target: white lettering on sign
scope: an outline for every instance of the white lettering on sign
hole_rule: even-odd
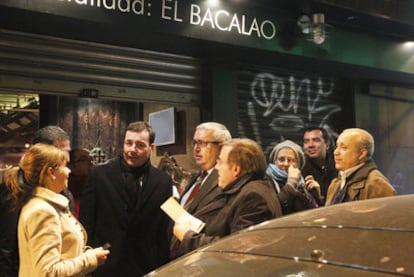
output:
[[[202,10],[200,6],[195,4],[191,4],[190,9],[190,24],[204,27],[205,25],[210,27],[213,29],[217,28],[218,30],[230,32],[234,31],[241,35],[245,35],[249,36],[254,35],[258,37],[262,37],[268,40],[273,39],[276,35],[276,26],[272,21],[266,20],[259,22],[255,17],[249,22],[246,21],[246,16],[241,14],[241,16],[236,13],[232,14],[225,10],[212,10],[208,7]]]
[[[80,5],[86,5],[99,8],[102,7],[108,10],[119,11],[123,13],[133,13],[137,15],[143,15],[145,6],[145,0],[57,0],[60,1],[73,2]]]
[[[160,18],[165,21],[169,21],[182,24],[183,23],[210,29],[220,32],[225,32],[238,34],[244,36],[252,36],[269,40],[275,38],[276,34],[276,26],[272,21],[267,19],[263,20],[259,20],[258,18],[218,8],[214,8],[209,6],[203,6],[178,0],[157,0],[162,5],[154,7],[152,4],[155,0],[55,0],[59,2],[66,2],[84,6],[94,7],[127,14],[150,17],[154,14],[159,14]],[[150,11],[155,8],[158,10],[154,12]]]
[[[163,19],[177,21],[175,22],[180,22],[184,21],[182,19],[178,17],[178,4],[177,0],[162,0],[161,14],[161,18]],[[173,15],[172,18],[169,14],[173,11]],[[172,4],[173,6],[169,5]]]

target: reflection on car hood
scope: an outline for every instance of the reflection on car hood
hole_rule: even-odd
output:
[[[297,276],[369,276],[393,275],[408,276],[414,276],[414,195],[404,195],[342,204],[301,212],[263,223],[222,239],[203,248],[199,249],[154,273],[157,276],[165,276],[162,274],[169,272],[170,276],[230,276]]]

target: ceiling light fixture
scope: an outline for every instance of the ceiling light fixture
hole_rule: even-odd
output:
[[[325,17],[323,13],[316,13],[312,15],[312,21],[308,15],[304,15],[300,17],[297,24],[301,30],[301,32],[307,35],[308,36],[308,40],[312,41],[316,44],[321,44],[325,41],[326,37],[326,30]]]

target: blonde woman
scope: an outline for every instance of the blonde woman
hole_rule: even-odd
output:
[[[109,250],[104,250],[102,247],[86,250],[86,233],[83,227],[70,212],[67,198],[60,194],[62,190],[66,189],[70,170],[66,165],[68,161],[67,153],[51,145],[39,143],[32,146],[25,154],[21,160],[18,167],[14,167],[7,171],[5,184],[9,192],[9,197],[13,209],[17,210],[21,209],[18,224],[18,238],[20,263],[19,276],[83,276],[93,271],[106,260]]]

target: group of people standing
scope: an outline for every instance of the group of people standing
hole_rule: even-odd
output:
[[[200,173],[194,177],[179,199],[182,206],[193,215],[205,222],[205,226],[201,233],[190,230],[186,222],[178,222],[174,224],[171,248],[171,257],[174,258],[189,252],[199,247],[239,230],[266,220],[308,209],[340,203],[396,195],[395,191],[387,179],[377,168],[372,158],[374,151],[374,139],[367,131],[358,128],[346,129],[340,134],[334,152],[330,137],[324,128],[310,127],[303,131],[303,148],[291,140],[282,141],[274,146],[267,160],[260,147],[255,141],[248,139],[232,139],[224,125],[208,121],[197,126],[193,140],[193,153],[196,164],[200,167]],[[192,202],[187,205],[187,199],[192,196]],[[194,197],[192,192],[198,189],[198,193]],[[203,178],[201,189],[197,188]]]
[[[145,122],[139,121],[130,123],[125,130],[122,155],[103,164],[91,166],[78,182],[86,184],[81,193],[75,195],[75,201],[67,193],[69,174],[79,161],[86,161],[87,157],[79,158],[73,153],[69,156],[70,147],[69,136],[56,136],[62,131],[59,127],[51,126],[52,130],[60,131],[35,144],[27,151],[17,167],[10,169],[1,188],[1,219],[8,226],[2,226],[1,233],[7,235],[0,245],[0,263],[2,276],[17,276],[16,253],[18,242],[19,276],[84,276],[91,273],[95,276],[142,276],[173,259],[208,243],[255,224],[274,218],[311,208],[351,201],[395,195],[395,191],[373,162],[374,140],[369,133],[361,129],[346,129],[339,135],[333,156],[329,154],[332,147],[328,135],[324,129],[316,127],[305,130],[303,148],[289,139],[276,144],[267,159],[258,143],[250,139],[231,138],[230,133],[224,125],[214,122],[206,122],[197,126],[193,137],[192,148],[194,160],[200,169],[180,195],[178,201],[188,212],[204,222],[206,226],[198,233],[190,230],[185,222],[172,222],[160,207],[172,194],[173,183],[170,176],[151,165],[150,157],[154,150],[155,131]],[[70,204],[73,200],[76,217],[70,212]]]

